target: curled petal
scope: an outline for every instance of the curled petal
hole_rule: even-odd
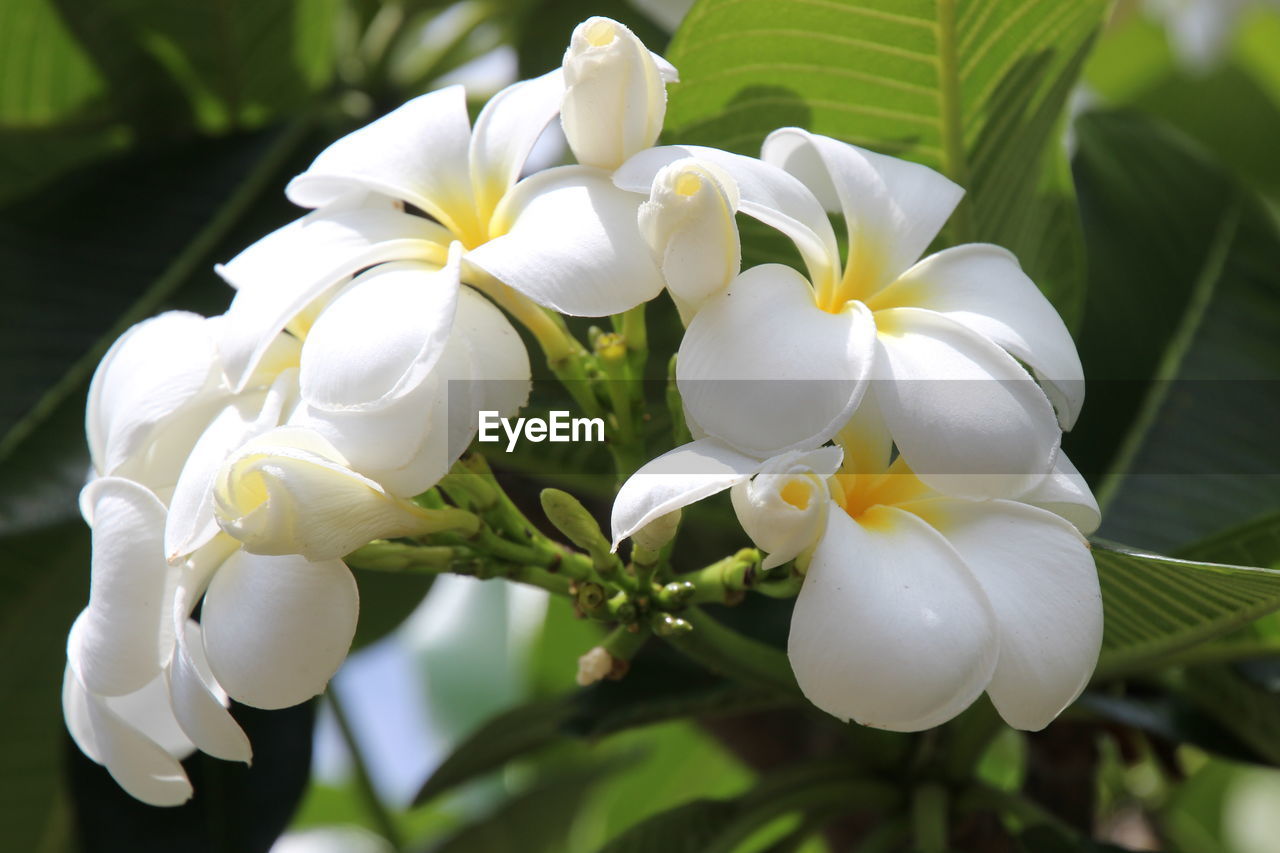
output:
[[[742,454],[713,439],[704,438],[674,449],[645,464],[622,485],[613,504],[611,525],[615,550],[621,541],[660,517],[724,490],[751,477],[764,464],[764,460]]]
[[[202,612],[203,643],[211,673],[231,697],[250,706],[266,709],[290,707],[321,693],[346,656],[356,627],[359,594],[349,569],[339,560],[310,561],[300,556],[259,556],[240,551],[232,555],[215,573],[205,597]]]
[[[1101,514],[1097,501],[1084,478],[1063,452],[1058,452],[1052,472],[1044,478],[1029,491],[1018,497],[1019,501],[1047,510],[1069,521],[1083,534],[1088,535],[1096,531],[1100,524]]]
[[[933,525],[952,544],[983,588],[995,614],[1000,641],[999,660],[987,691],[1004,720],[1018,729],[1042,729],[1081,693],[1093,673],[1101,646],[1103,625],[1102,600],[1093,559],[1085,540],[1070,523],[1047,511],[1011,501],[963,501],[942,499],[907,507]]]
[[[297,370],[289,369],[280,374],[270,389],[264,392],[247,392],[237,397],[214,418],[189,454],[171,498],[165,529],[165,553],[169,562],[175,562],[205,545],[220,532],[214,513],[213,490],[218,470],[231,453],[250,439],[277,426],[297,402]]]
[[[639,213],[640,230],[662,270],[663,276],[685,322],[712,296],[723,291],[741,270],[741,252],[735,216],[739,200],[736,182],[722,169],[709,162],[687,159],[668,164],[655,178],[648,201],[641,205]]]
[[[841,511],[831,511],[824,534],[814,552],[793,613],[787,652],[804,696],[820,708],[841,719],[897,731],[919,731],[943,723],[967,707],[986,687],[997,663],[998,634],[989,602],[955,550],[934,530],[914,516],[894,507],[871,508],[857,522]]]
[[[86,755],[106,768],[121,787],[133,797],[154,806],[177,806],[192,796],[192,788],[177,758],[125,720],[109,706],[104,698],[88,691],[76,676],[75,668],[69,663],[64,676],[62,695],[64,714],[73,737]]]
[[[199,624],[184,618],[170,674],[170,690],[175,716],[183,731],[201,751],[223,760],[249,762],[253,753],[248,738],[226,708],[228,697],[212,676],[206,659]]]
[[[242,542],[251,553],[272,555],[299,554],[314,560],[335,559],[376,538],[414,535],[450,527],[456,512],[424,510],[408,501],[390,495],[378,483],[350,469],[340,454],[316,432],[296,427],[282,427],[250,441],[228,460],[219,475],[215,493],[217,518],[224,530]]]
[[[444,265],[451,235],[439,225],[424,218],[389,209],[358,207],[312,213],[268,235],[216,270],[239,289],[219,330],[218,347],[228,378],[236,390],[242,390],[280,331],[323,295],[359,271],[381,263],[408,260]]]
[[[150,491],[131,481],[109,477],[95,480],[85,487],[84,504],[92,509],[92,569],[89,604],[72,627],[68,641],[68,655],[88,690],[103,696],[125,695],[141,689],[158,675],[167,658],[170,636],[165,618],[176,580],[165,560],[163,548],[165,508]]]
[[[1052,469],[1061,436],[1050,402],[1014,358],[977,333],[938,314],[914,307],[877,311],[876,399],[898,448],[913,472],[925,483],[943,493],[979,497],[1006,497],[1022,494]]]
[[[1021,269],[1015,256],[1003,248],[987,244],[970,244],[950,248],[930,256],[917,263],[877,296],[871,306],[914,306],[938,312],[988,338],[1031,367],[1055,407],[1062,429],[1070,429],[1078,416],[1084,397],[1084,379],[1081,363],[1071,336],[1056,310]]]
[[[762,147],[762,159],[785,169],[807,185],[831,212],[843,212],[848,230],[848,253],[845,276],[860,283],[855,297],[866,299],[913,264],[933,240],[963,196],[963,189],[942,175],[922,165],[876,153],[797,128],[785,128],[772,132]]]
[[[495,410],[504,416],[512,415],[526,404],[531,388],[531,371],[526,348],[518,333],[500,310],[473,289],[462,288],[455,327],[457,336],[470,343],[473,388],[470,397],[475,401],[470,413],[478,409]],[[460,376],[455,373],[444,375],[452,393],[457,393]],[[475,427],[476,417],[470,417],[471,426]]]
[[[607,170],[615,169],[633,154],[653,145],[661,131],[666,108],[665,82],[653,56],[626,26],[608,18],[594,17],[580,23],[574,31],[563,61],[565,90],[561,118],[565,136],[579,163]]]
[[[834,279],[841,265],[836,239],[828,217],[821,204],[811,191],[795,177],[778,167],[753,158],[701,146],[665,146],[642,151],[630,159],[614,173],[613,180],[618,187],[632,192],[648,194],[658,173],[675,162],[690,158],[710,163],[732,177],[738,191],[738,210],[780,231],[794,241],[814,281],[819,283]]]
[[[573,316],[602,316],[621,312],[657,296],[664,283],[637,226],[637,210],[644,198],[619,190],[602,171],[571,166],[546,170],[520,182],[504,200],[495,218],[495,231],[502,234],[470,251],[466,260],[542,305]]]
[[[825,480],[839,469],[842,454],[839,448],[824,448],[805,454],[793,452],[770,460],[750,481],[737,483],[731,490],[732,502],[740,524],[755,544],[769,553],[761,568],[769,569],[789,561],[816,543],[822,532],[831,502]]]
[[[457,308],[461,246],[455,243],[446,268],[411,262],[385,264],[359,276],[324,309],[309,332],[303,347],[299,379],[301,396],[310,406],[331,411],[372,411],[401,399],[424,381],[440,357],[449,338]]]
[[[751,268],[736,278],[726,293],[708,302],[692,321],[681,344],[677,366],[678,386],[687,412],[708,435],[721,439],[743,452],[763,458],[794,448],[816,446],[831,438],[852,413],[865,392],[872,363],[875,334],[871,314],[859,303],[852,303],[843,313],[831,314],[816,308],[807,282],[794,269],[772,264]]]
[[[91,382],[86,409],[86,431],[95,468],[100,475],[135,474],[141,466],[146,446],[166,423],[217,395],[218,374],[216,352],[207,319],[193,313],[172,311],[134,325],[115,342],[102,359]]]
[[[458,234],[476,229],[469,163],[471,132],[464,87],[455,85],[414,98],[376,121],[336,141],[318,155],[309,168],[290,182],[285,192],[291,201],[303,207],[321,208],[359,192],[374,192],[415,205]]]

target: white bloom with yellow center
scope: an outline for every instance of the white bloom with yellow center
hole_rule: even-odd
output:
[[[625,538],[652,518],[732,486],[741,524],[761,548],[771,551],[769,565],[799,555],[807,573],[792,616],[788,653],[801,690],[814,704],[837,717],[891,730],[914,731],[939,725],[962,711],[985,690],[1010,726],[1040,730],[1078,696],[1093,672],[1102,639],[1102,606],[1097,577],[1087,542],[1074,524],[1050,509],[1063,510],[1087,531],[1097,527],[1097,504],[1065,458],[1020,500],[959,498],[940,494],[914,475],[902,455],[892,461],[889,434],[873,406],[864,406],[838,436],[842,449],[828,448],[764,460],[743,455],[713,439],[702,439],[672,451],[641,468],[621,489],[612,511],[615,540]]]
[[[739,190],[738,210],[782,231],[795,242],[809,277],[776,263],[747,269],[704,305],[690,323],[680,349],[676,374],[689,419],[700,432],[760,458],[830,440],[871,388],[901,453],[924,481],[949,492],[1004,497],[1021,494],[1053,468],[1062,428],[1072,426],[1083,399],[1082,371],[1076,349],[1061,319],[1007,251],[987,244],[961,245],[918,260],[962,197],[962,189],[930,169],[793,128],[776,131],[764,142],[763,161],[700,147],[655,147],[636,156],[615,173],[618,186],[641,192],[668,164],[691,157],[709,161],[732,176]],[[848,257],[841,259],[828,211],[843,214],[847,228]],[[1031,366],[1037,384],[1019,362]]]

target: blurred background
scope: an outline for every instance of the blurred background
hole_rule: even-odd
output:
[[[256,749],[252,770],[197,756],[189,764],[197,797],[181,809],[154,810],[131,800],[66,737],[58,704],[66,630],[88,596],[88,538],[74,501],[89,465],[82,435],[84,394],[97,359],[126,326],[169,307],[221,314],[231,296],[211,267],[297,215],[281,190],[327,143],[415,95],[455,81],[465,83],[474,108],[503,85],[557,66],[575,23],[597,13],[625,22],[660,53],[691,3],[678,0],[401,0],[0,0],[0,713],[0,849],[19,851],[466,851],[588,853],[644,818],[693,799],[737,796],[792,753],[822,754],[833,734],[736,693],[660,649],[647,650],[625,682],[566,701],[579,656],[601,638],[596,624],[575,619],[567,603],[499,582],[360,574],[362,610],[357,646],[326,699],[281,713],[235,709]],[[1221,184],[1259,198],[1270,229],[1280,216],[1280,4],[1240,0],[1156,0],[1116,4],[1070,100],[1073,117],[1119,107],[1167,132],[1213,194]],[[1101,836],[1130,849],[1273,853],[1280,835],[1278,756],[1196,719],[1144,706],[1093,709],[1086,725],[1069,716],[1050,738],[1006,732],[982,758],[980,772],[988,784],[1011,791],[1079,760],[1092,781],[1081,817]],[[536,482],[566,486],[607,518],[609,480],[569,475],[609,464],[564,445],[563,455],[502,459],[498,469],[516,496],[536,504]],[[722,500],[694,512],[689,566],[747,544]],[[1085,231],[1092,285],[1114,286],[1130,269],[1105,253],[1131,223],[1118,214]],[[1083,203],[1110,210],[1088,187],[1128,176],[1146,157],[1131,148],[1128,161],[1078,154],[1073,164]],[[1087,419],[1066,445],[1086,473],[1102,472],[1119,439]],[[1157,549],[1178,544],[1168,524],[1118,512],[1111,536]],[[785,637],[787,608],[750,602],[728,616],[761,637]],[[838,834],[781,847],[795,828],[779,825],[760,838],[758,850],[841,850]],[[665,303],[654,321],[659,378],[680,327]],[[553,128],[535,153],[535,166],[557,162],[565,154]],[[673,718],[728,709],[736,714],[701,722]],[[1062,143],[1074,152],[1078,133],[1069,122]],[[1280,733],[1280,698],[1267,710]],[[1277,689],[1274,667],[1257,676]],[[1145,502],[1140,489],[1119,501]]]

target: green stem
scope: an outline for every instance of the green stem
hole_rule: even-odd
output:
[[[741,600],[742,594],[756,583],[761,554],[756,548],[743,549],[704,568],[677,576],[676,580],[692,583],[696,589],[689,603],[716,603],[731,604]]]
[[[667,636],[667,641],[681,652],[700,664],[727,677],[749,684],[772,688],[785,693],[794,693],[799,691],[785,653],[729,629],[696,607],[690,607],[681,613],[682,618],[693,630]]]
[[[646,322],[646,304],[642,303],[623,314],[620,330],[626,344],[632,376],[639,380],[643,380],[648,354],[648,346]],[[639,391],[640,386],[637,385],[635,390]]]
[[[958,812],[979,811],[991,811],[996,813],[1015,817],[1026,826],[1045,825],[1053,827],[1077,839],[1080,832],[1058,817],[1027,798],[1018,794],[1002,791],[982,784],[972,784],[957,799],[956,807]]]
[[[326,695],[343,739],[351,756],[356,785],[364,801],[371,820],[381,834],[397,853],[404,849],[403,838],[390,812],[377,793],[357,739],[332,681],[328,687]]]
[[[949,834],[948,827],[948,798],[946,790],[938,783],[927,783],[916,788],[912,800],[912,817],[915,840],[915,849],[921,853],[945,853]]]

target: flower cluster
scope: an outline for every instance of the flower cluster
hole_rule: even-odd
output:
[[[529,396],[529,355],[504,312],[528,329],[554,365],[578,348],[559,315],[604,316],[627,311],[668,290],[687,328],[677,359],[677,383],[695,440],[652,461],[625,483],[614,506],[614,546],[690,503],[729,488],[744,531],[768,554],[767,571],[792,561],[804,576],[788,649],[802,691],[835,716],[893,729],[924,729],[954,716],[985,689],[1011,725],[1041,728],[1079,693],[1096,660],[1102,622],[1097,582],[1083,532],[1097,526],[1097,504],[1058,446],[1083,402],[1082,370],[1067,328],[1008,252],[990,245],[957,246],[923,258],[963,191],[932,170],[790,127],[770,135],[759,159],[701,147],[656,146],[675,70],[617,22],[595,17],[576,28],[561,68],[498,92],[471,123],[459,85],[421,96],[326,148],[285,192],[308,212],[217,268],[237,293],[222,317],[167,313],[130,329],[102,360],[91,389],[86,424],[95,469],[80,504],[94,535],[90,602],[69,633],[63,709],[74,739],[133,795],[152,804],[179,804],[192,794],[179,760],[194,750],[247,762],[251,746],[227,710],[230,698],[260,708],[288,707],[321,692],[346,655],[358,615],[357,587],[341,558],[374,539],[477,532],[476,515],[419,498],[443,478],[473,439],[480,410],[514,414]],[[805,272],[775,264],[743,269],[737,216],[754,217],[794,241]],[[557,115],[576,163],[521,176],[535,142]],[[830,215],[840,213],[849,233],[842,255]]]

